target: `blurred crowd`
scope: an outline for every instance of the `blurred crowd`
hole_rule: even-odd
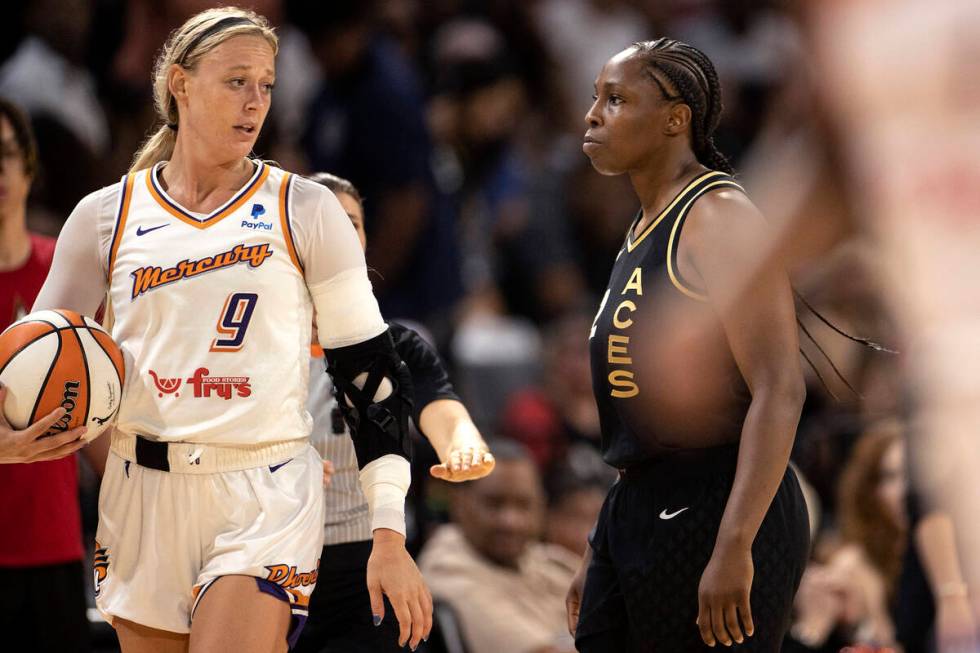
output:
[[[949,634],[974,628],[964,591],[945,581],[936,567],[957,556],[948,521],[918,500],[905,457],[910,402],[903,381],[902,356],[862,346],[838,334],[833,327],[893,345],[899,341],[875,278],[875,255],[849,217],[853,209],[824,190],[834,185],[834,141],[813,102],[806,30],[793,3],[768,0],[369,0],[323,3],[310,0],[255,0],[242,3],[271,19],[281,39],[274,102],[255,154],[298,173],[327,171],[352,180],[365,199],[370,274],[386,318],[411,323],[433,341],[452,368],[454,383],[499,460],[496,472],[484,480],[453,488],[426,476],[436,456],[419,437],[412,492],[410,542],[435,595],[458,617],[466,650],[556,653],[574,650],[565,626],[564,595],[606,492],[617,476],[598,456],[599,424],[592,392],[586,337],[614,259],[637,206],[626,179],[596,175],[579,148],[595,77],[607,58],[635,41],[667,35],[705,50],[719,71],[726,105],[716,140],[759,205],[791,215],[804,210],[828,226],[791,257],[793,281],[800,294],[801,343],[808,366],[808,395],[792,458],[805,484],[813,535],[813,559],[800,590],[786,651],[834,651],[863,644],[869,650],[936,651],[936,623]],[[170,30],[211,3],[192,0],[34,0],[12,5],[0,30],[0,94],[28,112],[39,144],[39,166],[28,208],[31,229],[54,237],[79,198],[119,179],[154,122],[150,80],[153,57]],[[81,492],[87,543],[95,529],[97,480],[84,470]]]

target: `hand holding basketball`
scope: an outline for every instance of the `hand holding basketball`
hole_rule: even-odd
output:
[[[87,443],[83,438],[86,431],[85,427],[76,428],[54,436],[44,438],[40,437],[66,413],[65,409],[60,407],[22,431],[13,429],[0,410],[0,464],[19,463],[26,463],[57,459],[72,454]],[[6,387],[0,387],[0,406],[3,405],[7,392]]]
[[[90,318],[69,310],[46,310],[33,313],[14,323],[0,334],[0,382],[4,387],[0,408],[2,415],[4,451],[0,455],[3,462],[23,462],[27,458],[34,460],[56,458],[72,453],[66,445],[81,437],[86,441],[94,439],[114,422],[120,406],[125,370],[123,354],[109,334]]]

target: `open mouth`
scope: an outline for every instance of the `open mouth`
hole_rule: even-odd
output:
[[[253,134],[256,128],[252,125],[237,125],[233,128],[241,133],[248,134]]]

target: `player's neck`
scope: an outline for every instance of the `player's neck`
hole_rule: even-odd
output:
[[[685,147],[679,152],[668,152],[661,156],[651,157],[650,163],[642,169],[635,170],[630,173],[631,182],[643,208],[643,216],[640,226],[641,230],[649,221],[654,219],[674,196],[679,188],[700,171],[703,167],[689,149]]]
[[[6,271],[16,269],[22,266],[30,256],[31,248],[30,236],[26,226],[26,212],[24,206],[12,211],[0,209],[0,271]]]
[[[244,185],[254,172],[254,167],[246,159],[240,158],[227,161],[217,161],[192,151],[194,148],[182,148],[179,140],[171,159],[166,165],[161,179],[168,194],[190,210],[197,210],[203,208],[202,212],[207,212],[207,205],[213,203],[213,198],[224,193],[234,193]]]

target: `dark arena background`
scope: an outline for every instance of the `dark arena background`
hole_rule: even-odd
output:
[[[715,429],[713,419],[743,406],[750,388],[724,375],[731,365],[725,315],[751,299],[767,270],[784,267],[792,282],[806,395],[790,458],[809,511],[811,547],[781,650],[796,652],[976,653],[980,605],[980,154],[980,4],[973,0],[254,0],[240,5],[266,17],[280,38],[271,106],[253,156],[300,175],[328,172],[351,181],[363,199],[369,276],[384,317],[414,328],[443,357],[456,391],[498,462],[488,478],[452,485],[429,474],[441,455],[413,428],[412,484],[406,506],[408,547],[436,599],[433,636],[417,650],[433,653],[572,653],[564,601],[606,494],[621,474],[605,462],[590,363],[590,335],[602,311],[611,311],[618,334],[599,344],[609,365],[598,372],[623,402],[641,441],[668,432],[688,443]],[[153,106],[152,63],[169,34],[197,12],[221,5],[195,0],[38,0],[6,3],[0,33],[0,99],[23,112],[36,141],[36,161],[25,161],[28,139],[4,109],[0,182],[0,329],[30,312],[37,289],[15,276],[25,260],[22,215],[31,234],[55,238],[82,197],[121,179],[144,139],[161,124]],[[749,245],[736,235],[728,246],[751,264],[731,279],[730,305],[692,303],[666,275],[607,292],[607,282],[640,204],[627,175],[601,176],[581,149],[597,78],[609,58],[635,43],[667,36],[699,48],[715,64],[723,107],[713,140],[765,221],[766,237]],[[0,464],[0,651],[119,651],[117,637],[94,603],[111,558],[95,541],[101,470],[80,452],[63,475],[31,484],[41,463]],[[155,377],[161,397],[177,392],[211,401],[247,398],[249,378],[190,368],[184,379]],[[257,207],[250,230],[272,229]],[[674,653],[649,640],[636,650]],[[67,629],[70,644],[47,641]],[[26,205],[15,189],[27,178]]]

